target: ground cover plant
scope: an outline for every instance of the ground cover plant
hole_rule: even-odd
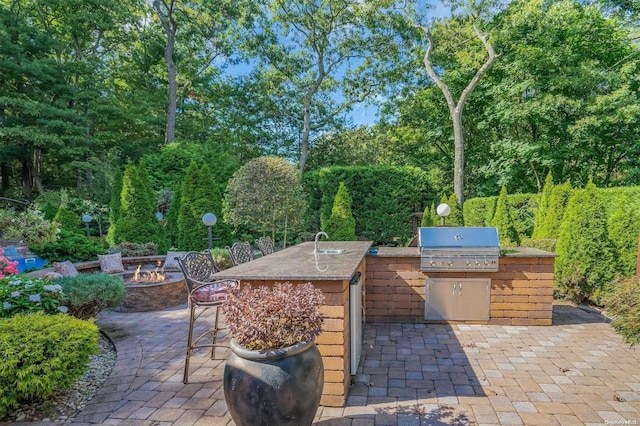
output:
[[[33,313],[21,313],[9,318],[0,318],[0,417],[4,416],[9,409],[17,407],[21,403],[41,400],[57,391],[67,389],[86,371],[90,356],[99,352],[98,329],[92,322],[83,321],[64,314],[46,315],[43,311]]]

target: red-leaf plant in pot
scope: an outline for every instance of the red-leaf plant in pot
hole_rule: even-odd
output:
[[[255,287],[247,284],[230,292],[223,309],[231,337],[231,353],[224,370],[224,394],[230,414],[237,425],[311,425],[319,404],[324,384],[324,372],[322,358],[314,342],[315,337],[322,331],[323,317],[319,309],[324,302],[324,294],[310,283],[296,285],[288,283],[277,283],[272,287],[265,286]]]

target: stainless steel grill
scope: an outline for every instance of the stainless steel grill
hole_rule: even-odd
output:
[[[421,271],[497,271],[499,266],[499,240],[496,228],[462,227],[425,227],[419,229],[419,248],[421,256]]]

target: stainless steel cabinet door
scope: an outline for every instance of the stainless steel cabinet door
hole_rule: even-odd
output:
[[[426,286],[425,320],[489,320],[490,290],[491,284],[490,279],[427,279]]]
[[[428,279],[426,282],[426,297],[425,320],[455,320],[457,303],[457,283],[455,280],[443,279]]]

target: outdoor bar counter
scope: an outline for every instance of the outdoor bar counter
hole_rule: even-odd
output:
[[[350,308],[350,289],[354,276],[361,275],[363,320],[370,322],[426,323],[431,322],[460,322],[517,326],[551,325],[552,321],[554,254],[531,248],[508,249],[499,258],[498,271],[455,272],[451,271],[428,272],[420,270],[420,253],[416,247],[380,247],[376,254],[367,254],[372,242],[339,242],[323,241],[319,243],[319,249],[345,249],[344,253],[314,255],[314,242],[306,242],[220,272],[215,275],[221,279],[234,279],[254,285],[272,285],[279,282],[289,282],[296,284],[311,282],[323,291],[326,299],[322,312],[325,318],[323,332],[315,339],[323,358],[325,373],[325,382],[321,406],[344,406],[350,386],[352,369],[351,360],[355,347],[351,339],[356,322]],[[439,310],[437,303],[443,303],[443,311],[454,309],[439,321],[429,317],[429,309]],[[468,311],[477,310],[478,305],[482,305],[480,310],[485,312],[485,318],[469,318],[464,316]],[[452,287],[454,295],[468,294],[467,300],[457,301],[458,307],[451,303]],[[436,296],[429,296],[429,282],[434,289],[439,286],[447,290]]]
[[[310,282],[322,291],[325,297],[325,304],[321,309],[324,319],[323,331],[315,340],[323,358],[324,370],[324,387],[320,405],[338,407],[344,406],[351,381],[350,370],[351,351],[350,346],[350,323],[349,282],[359,271],[363,283],[365,272],[365,256],[371,244],[367,241],[342,242],[322,241],[318,244],[321,250],[334,249],[345,250],[340,254],[314,254],[314,242],[306,242],[222,271],[215,275],[221,279],[238,279],[242,287],[245,282],[254,285],[273,285],[280,282],[288,282],[295,284]]]

